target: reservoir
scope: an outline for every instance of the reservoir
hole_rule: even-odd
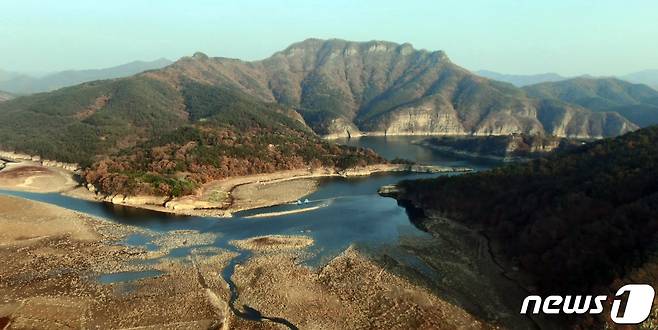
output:
[[[237,315],[244,318],[261,320],[259,312],[247,308],[244,313],[233,306],[239,291],[231,279],[236,265],[244,263],[251,256],[251,252],[232,246],[229,241],[268,235],[303,235],[313,238],[314,244],[307,249],[307,255],[302,262],[311,267],[320,267],[350,246],[372,255],[384,253],[401,265],[413,270],[439,284],[442,276],[409,249],[402,246],[401,241],[409,242],[433,239],[429,234],[416,228],[410,221],[405,209],[397,204],[396,200],[379,196],[377,191],[381,186],[394,184],[400,181],[435,177],[439,175],[459,175],[454,173],[429,174],[423,173],[391,173],[352,178],[321,178],[317,190],[302,199],[309,201],[300,205],[283,205],[240,212],[231,218],[213,218],[175,215],[124,206],[80,200],[55,193],[45,194],[0,190],[0,194],[12,195],[43,202],[107,219],[113,222],[137,227],[161,234],[192,231],[216,237],[211,242],[193,243],[172,249],[163,258],[173,258],[185,261],[190,256],[202,257],[211,247],[236,252],[237,256],[224,269],[218,270],[218,276],[222,276],[231,290],[231,307]],[[371,148],[388,159],[402,158],[422,164],[473,168],[479,171],[497,165],[493,162],[444,156],[435,151],[412,143],[417,137],[364,137],[355,139],[337,141],[342,144]],[[158,276],[160,272],[148,271],[97,275],[101,283],[127,282],[145,277]],[[147,235],[131,235],[119,243],[142,248],[149,251],[157,249],[157,242]],[[287,212],[298,208],[310,208],[307,212],[291,213]],[[266,216],[271,213],[284,215]]]

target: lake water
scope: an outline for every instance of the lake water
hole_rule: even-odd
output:
[[[13,195],[57,205],[69,209],[105,218],[117,223],[127,224],[162,233],[178,230],[193,230],[203,233],[217,233],[218,237],[210,246],[237,251],[228,241],[266,235],[308,235],[316,241],[310,251],[314,256],[307,260],[308,265],[317,266],[332,258],[352,244],[372,251],[386,246],[388,252],[394,250],[401,237],[428,236],[411,224],[404,208],[400,207],[394,199],[381,197],[377,193],[378,188],[384,185],[393,184],[401,180],[424,178],[447,174],[397,173],[376,175],[360,178],[329,178],[320,180],[319,189],[306,197],[310,202],[303,206],[287,205],[242,212],[230,219],[180,216],[116,205],[84,201],[56,194],[41,194],[0,190],[1,194]],[[371,148],[388,159],[403,158],[426,164],[466,167],[482,170],[491,167],[493,163],[447,157],[427,148],[411,144],[416,137],[364,137],[359,139],[343,140],[338,143]],[[272,217],[244,218],[255,214],[275,212],[310,206],[322,206],[314,211]],[[149,238],[137,235],[126,238],[121,244],[137,246],[153,251],[157,247]],[[168,257],[185,257],[204,245],[173,249]],[[398,250],[399,261],[415,268],[419,268],[417,259]],[[103,282],[130,280],[130,273],[102,277]],[[135,278],[151,273],[135,273]]]

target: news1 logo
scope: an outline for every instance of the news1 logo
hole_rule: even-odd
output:
[[[618,324],[638,324],[646,320],[651,313],[655,292],[652,286],[645,284],[629,284],[622,287],[616,292],[611,309],[611,317],[612,321]],[[542,299],[540,296],[532,295],[525,298],[521,310],[521,314],[527,314],[531,304],[534,303],[531,314],[539,314],[541,310],[545,314],[583,314],[587,313],[592,314],[599,314],[603,312],[603,304],[609,297],[604,295],[594,296],[588,295],[564,296],[552,295]],[[623,306],[624,299],[622,297],[628,292],[628,296]]]

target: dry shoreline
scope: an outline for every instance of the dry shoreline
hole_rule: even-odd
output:
[[[210,182],[202,186],[196,195],[170,199],[166,197],[145,196],[104,195],[96,193],[94,186],[84,187],[74,180],[75,173],[64,169],[43,165],[38,162],[25,161],[18,163],[9,163],[7,167],[0,171],[0,189],[28,191],[40,193],[57,192],[69,197],[99,202],[109,202],[113,204],[181,215],[212,217],[231,217],[236,212],[292,203],[317,190],[317,179],[329,177],[353,177],[366,176],[378,173],[405,172],[421,172],[430,173],[471,171],[466,168],[458,168],[403,164],[379,164],[349,169],[341,171],[327,168],[292,170],[223,179]],[[37,172],[16,171],[28,167],[33,169]]]
[[[216,270],[223,268],[233,255],[225,251],[215,251],[214,255],[193,256],[193,264],[170,260],[163,260],[145,265],[140,262],[156,258],[159,254],[117,243],[121,239],[133,233],[143,233],[143,229],[114,223],[44,203],[0,195],[0,261],[5,266],[0,269],[0,327],[4,329],[61,328],[130,328],[139,327],[168,328],[175,325],[181,328],[207,328],[227,324],[232,317],[226,306],[228,294],[225,282],[216,276]],[[144,271],[149,269],[156,270],[154,274],[129,282],[103,283],[95,279],[97,275]],[[173,245],[178,243],[166,237]]]
[[[88,275],[133,271],[134,261],[158,257],[138,248],[120,245],[115,242],[137,228],[92,218],[60,207],[14,197],[0,196],[0,260],[5,266],[0,271],[0,327],[10,329],[39,328],[132,328],[153,329],[166,328],[189,329],[279,329],[278,325],[267,320],[252,321],[239,317],[229,307],[230,292],[226,281],[216,273],[227,266],[235,254],[224,250],[213,250],[212,254],[192,255],[189,262],[166,259],[148,266],[161,272],[128,282],[102,283]],[[396,266],[378,262],[351,247],[332,259],[324,266],[316,269],[302,264],[306,250],[314,241],[307,236],[288,236],[268,235],[232,242],[253,252],[253,256],[237,265],[232,277],[239,293],[237,303],[241,310],[252,309],[263,315],[285,319],[300,328],[327,328],[346,329],[374,327],[385,329],[398,328],[458,328],[488,329],[496,326],[438,295],[413,279],[400,275]],[[196,233],[186,232],[173,232],[163,246],[167,251],[169,245]],[[210,241],[200,235],[198,243]]]

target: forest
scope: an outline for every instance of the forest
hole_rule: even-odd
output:
[[[116,156],[102,158],[86,170],[83,175],[86,182],[92,183],[103,193],[119,193],[128,195],[147,194],[170,196],[178,196],[190,194],[200,185],[210,181],[229,177],[295,169],[328,167],[340,169],[387,162],[371,150],[341,146],[322,140],[318,137],[283,126],[276,128],[255,126],[250,128],[242,128],[238,132],[234,127],[207,122],[199,125],[184,127],[154,140],[124,151]]]

